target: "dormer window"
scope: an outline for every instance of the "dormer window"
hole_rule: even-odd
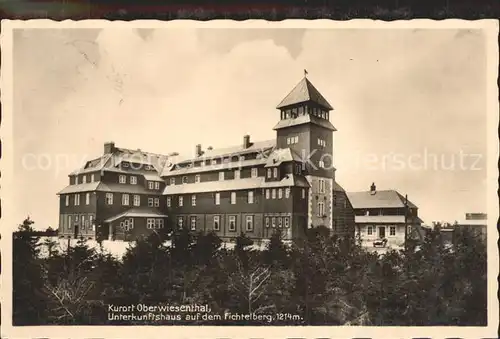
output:
[[[299,116],[300,114],[301,116],[304,112],[304,107],[300,106],[298,109]]]
[[[75,176],[75,185],[78,185],[78,176]]]
[[[125,162],[123,164],[122,162],[122,166],[125,168],[128,168],[129,166],[129,164]]]
[[[273,170],[273,174],[274,178],[276,178],[277,180],[278,176],[278,168],[274,168]]]
[[[82,179],[82,183],[85,184],[86,183],[86,179],[87,179],[86,175],[83,175]]]
[[[268,168],[267,171],[267,178],[272,178],[272,172],[271,168]]]
[[[183,176],[182,179],[182,183],[184,184],[188,182],[188,180],[187,176]]]
[[[119,178],[119,183],[121,184],[125,184],[126,182],[126,176],[124,175],[120,175]]]
[[[150,189],[154,189],[154,182],[150,181],[148,183],[148,188]]]

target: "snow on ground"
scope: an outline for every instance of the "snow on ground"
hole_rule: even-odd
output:
[[[102,251],[105,253],[109,253],[118,259],[121,259],[126,252],[128,248],[135,245],[135,242],[115,241],[106,240],[102,242]],[[48,247],[44,242],[49,239],[56,243],[54,250],[58,251],[60,253],[67,251],[68,245],[68,239],[60,238],[56,237],[41,237],[39,241],[40,247],[40,257],[48,257]],[[94,240],[86,240],[85,242],[90,248],[94,248],[99,253],[101,253],[101,248],[98,242]],[[263,250],[267,247],[267,242],[261,242],[263,243],[250,246],[247,248],[255,250]],[[236,243],[232,242],[226,242],[221,245],[221,248],[225,248],[229,250],[234,249]],[[69,239],[70,245],[72,247],[76,246],[78,239]],[[167,241],[163,244],[166,246],[171,246],[171,241]]]

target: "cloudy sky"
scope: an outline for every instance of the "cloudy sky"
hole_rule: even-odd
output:
[[[373,181],[379,189],[396,189],[418,205],[423,221],[462,219],[465,212],[486,212],[486,67],[485,36],[479,31],[462,30],[360,29],[173,29],[151,29],[107,28],[103,29],[46,29],[16,30],[14,34],[14,131],[16,206],[19,221],[29,214],[39,227],[57,226],[58,216],[57,192],[68,183],[67,175],[84,161],[101,155],[104,141],[113,140],[117,146],[159,153],[179,152],[191,156],[195,145],[222,147],[241,143],[243,134],[250,134],[252,140],[273,139],[276,133],[271,129],[280,117],[275,107],[303,76],[303,70],[307,68],[311,81],[335,108],[330,120],[336,126],[334,151],[338,182],[348,191],[367,190]]]

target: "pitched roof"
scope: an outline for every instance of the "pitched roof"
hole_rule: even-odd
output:
[[[100,182],[92,182],[88,183],[84,183],[76,185],[69,185],[57,193],[58,195],[61,194],[80,193],[84,192],[88,192],[97,190],[98,186],[99,186]]]
[[[395,190],[385,190],[381,191],[377,191],[372,195],[370,191],[356,192],[347,192],[348,198],[351,204],[354,209],[369,208],[399,208],[404,207],[405,198]],[[418,207],[408,200],[408,206],[411,208],[416,208]]]
[[[122,213],[116,215],[105,220],[104,222],[111,222],[119,219],[123,217],[140,217],[160,218],[164,218],[168,217],[159,210],[155,208],[149,207],[134,207]]]
[[[333,191],[340,192],[345,192],[345,191],[339,183],[334,180],[333,183]]]
[[[295,151],[290,148],[285,148],[283,149],[276,149],[272,151],[272,152],[267,159],[265,167],[270,167],[277,166],[284,162],[296,161],[297,162],[303,162],[303,160]]]
[[[322,106],[327,109],[332,110],[333,108],[321,94],[305,76],[292,90],[280,103],[277,107],[278,109],[299,103],[311,101],[316,103]]]
[[[144,152],[140,150],[134,150],[122,148],[115,148],[113,153],[109,154],[105,154],[92,160],[86,162],[84,166],[72,172],[70,175],[81,174],[99,171],[105,171],[124,172],[119,166],[123,161],[153,166],[154,170],[159,174],[168,163],[168,156],[154,153]]]
[[[220,181],[211,181],[196,183],[169,185],[165,187],[163,194],[169,195],[178,194],[187,194],[211,192],[243,190],[261,188],[272,188],[297,186],[300,187],[309,187],[309,185],[304,178],[293,175],[288,175],[288,176],[279,181],[272,181],[266,182],[264,177],[251,178],[235,179]]]
[[[205,150],[203,155],[199,158],[211,159],[210,158],[225,156],[231,156],[249,153],[259,152],[263,150],[268,150],[276,146],[276,142],[275,138],[270,140],[252,142],[248,148],[244,148],[243,144],[222,148],[218,148],[210,150]]]
[[[235,169],[254,166],[262,165],[267,162],[267,158],[262,158],[260,159],[253,159],[240,161],[236,161],[212,165],[196,166],[190,167],[176,168],[178,169],[170,168],[165,168],[162,174],[162,177],[167,177],[181,175],[196,173],[200,173],[213,171],[217,171],[229,169]]]
[[[284,119],[279,121],[273,128],[273,130],[281,129],[282,128],[300,125],[308,123],[316,124],[317,125],[323,127],[332,131],[336,131],[336,129],[330,121],[325,119],[319,118],[313,115],[309,114],[301,115],[294,118]]]

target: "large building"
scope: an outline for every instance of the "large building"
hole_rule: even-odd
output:
[[[59,232],[61,236],[130,240],[149,233],[168,224],[175,228],[187,228],[193,231],[214,232],[224,239],[233,239],[242,233],[253,239],[267,239],[278,228],[286,239],[300,238],[308,227],[327,226],[334,233],[342,236],[353,230],[354,216],[345,192],[336,182],[333,164],[333,133],[336,129],[330,121],[330,112],[334,109],[305,76],[278,105],[277,123],[274,127],[276,138],[266,141],[254,141],[247,134],[238,145],[221,149],[203,148],[196,144],[194,157],[179,160],[176,154],[160,155],[118,148],[112,143],[105,144],[104,154],[70,175],[70,184],[60,192],[60,221]]]
[[[386,190],[378,191],[374,182],[368,191],[356,192],[348,192],[347,195],[354,211],[355,216],[356,232],[360,236],[363,247],[380,247],[392,249],[400,249],[404,248],[406,239],[416,237],[417,239],[421,238],[421,227],[422,221],[418,216],[418,207],[401,194],[394,190]]]

